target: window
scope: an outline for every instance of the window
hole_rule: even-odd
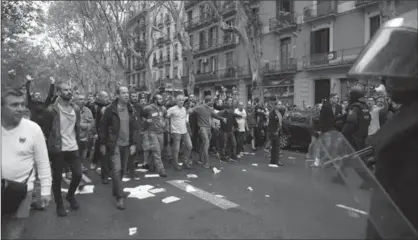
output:
[[[169,61],[170,61],[170,46],[166,46],[166,57],[167,55],[166,60]]]
[[[193,40],[193,35],[189,35],[190,43],[190,45],[194,51],[194,40],[193,42],[194,38]]]
[[[187,12],[188,19],[187,17],[189,23],[193,22],[192,21],[192,17],[193,19],[192,15],[192,11],[191,11]]]
[[[280,0],[281,4],[280,5],[280,10],[286,12],[291,12],[291,0]]]
[[[280,50],[281,54],[280,56],[281,64],[282,68],[287,66],[290,63],[291,55],[292,48],[291,43],[291,38],[285,38],[280,41]]]
[[[128,64],[128,69],[131,70],[131,57],[128,57],[127,66]]]
[[[199,34],[199,44],[200,50],[201,50],[205,49],[206,45],[205,47],[206,43],[205,45],[206,41],[206,36],[205,31],[201,31]]]
[[[381,20],[380,15],[376,15],[378,16],[371,17],[370,20],[370,40],[373,37],[376,32],[380,27]]]
[[[209,61],[210,66],[210,70],[208,71],[213,72],[215,72],[216,71],[218,66],[217,65],[217,56],[211,56],[210,59],[210,63]]]
[[[311,32],[311,54],[328,53],[329,51],[329,28],[325,28],[317,31]]]
[[[226,64],[227,68],[229,68],[233,67],[234,56],[233,54],[235,53],[231,52],[229,52],[225,54],[226,56],[225,55],[226,60]]]
[[[227,43],[231,42],[233,39],[233,33],[231,32],[225,32],[224,35],[224,42]],[[230,21],[225,21],[226,24],[230,26],[233,26],[233,20],[228,20]]]
[[[201,21],[204,20],[205,14],[205,6],[201,5],[199,11],[200,9],[199,14],[199,18]]]
[[[197,69],[197,74],[203,73],[200,71],[202,70],[203,60],[201,59],[198,60]]]
[[[178,67],[174,67],[173,70],[173,78],[179,78],[178,69]]]
[[[208,43],[208,47],[216,46],[216,45],[218,42],[218,29],[215,25],[214,27],[210,28],[209,32]]]
[[[171,38],[170,26],[168,26],[166,31],[168,39],[172,39]]]

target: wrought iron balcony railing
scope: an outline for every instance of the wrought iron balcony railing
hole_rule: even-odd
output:
[[[293,29],[297,27],[297,17],[298,17],[295,13],[291,12],[283,12],[281,11],[278,16],[269,20],[269,27],[270,31],[282,31],[284,30]]]
[[[357,8],[362,7],[368,6],[370,5],[377,4],[382,1],[374,0],[356,0],[355,3],[355,5]]]
[[[201,73],[195,75],[195,81],[198,82],[216,80],[220,81],[230,78],[232,78],[237,76],[237,68],[233,67],[229,68],[221,69],[218,70]]]
[[[195,54],[201,55],[207,53],[216,51],[220,51],[228,49],[237,45],[239,43],[238,42],[234,35],[233,37],[229,37],[225,38],[221,41],[219,39],[210,41],[205,41],[200,43],[193,46],[193,50]]]
[[[289,58],[287,59],[282,60],[270,61],[271,62],[265,64],[263,71],[263,73],[268,75],[269,74],[281,73],[292,72],[296,72],[297,70],[297,59],[293,58]]]
[[[302,62],[304,69],[319,68],[325,68],[335,66],[352,64],[357,58],[363,49],[363,47],[357,47],[353,48],[337,50],[325,53],[314,54],[303,57]]]
[[[313,21],[318,19],[322,19],[327,17],[336,16],[337,12],[337,1],[331,1],[321,0],[316,3],[310,6],[304,8],[303,12],[304,16],[304,21],[307,22]]]

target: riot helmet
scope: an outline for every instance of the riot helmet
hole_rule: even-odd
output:
[[[418,90],[418,73],[417,60],[418,56],[417,47],[417,8],[396,18],[390,20],[383,24],[363,50],[350,70],[348,75],[356,77],[381,77],[385,79],[385,84],[387,92],[392,99],[400,103],[417,100]]]

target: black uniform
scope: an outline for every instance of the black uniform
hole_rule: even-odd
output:
[[[282,165],[279,158],[280,158],[280,132],[282,121],[282,116],[278,109],[270,111],[269,115],[268,134],[270,134],[271,146],[271,157],[270,164],[278,164]]]
[[[357,100],[357,101],[349,105],[348,112],[344,126],[343,125],[342,133],[346,138],[355,150],[357,151],[365,147],[365,141],[368,135],[368,130],[371,120],[371,116],[367,107],[365,103]]]

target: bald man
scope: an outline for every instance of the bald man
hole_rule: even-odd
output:
[[[49,106],[46,112],[46,116],[45,135],[48,136],[47,143],[51,162],[52,176],[52,188],[57,209],[57,215],[63,217],[67,215],[67,213],[63,203],[61,187],[62,175],[63,168],[68,164],[71,168],[72,177],[66,198],[66,199],[70,204],[71,209],[76,210],[80,207],[79,206],[75,198],[75,192],[80,182],[82,175],[81,164],[79,156],[79,148],[78,144],[80,140],[80,108],[75,104],[71,102],[73,95],[73,91],[68,83],[62,83],[57,86],[58,97],[55,103]]]
[[[108,157],[106,156],[102,156],[100,153],[100,148],[99,139],[96,139],[94,150],[93,160],[91,166],[90,165],[91,170],[96,168],[98,163],[100,162],[101,164],[101,174],[102,184],[107,184],[109,183],[110,171],[110,162]],[[109,105],[110,99],[109,95],[106,91],[102,91],[98,94],[98,98],[96,99],[95,106],[95,113],[96,111],[95,122],[96,132],[99,132],[100,122],[102,118],[104,111],[105,108]]]

